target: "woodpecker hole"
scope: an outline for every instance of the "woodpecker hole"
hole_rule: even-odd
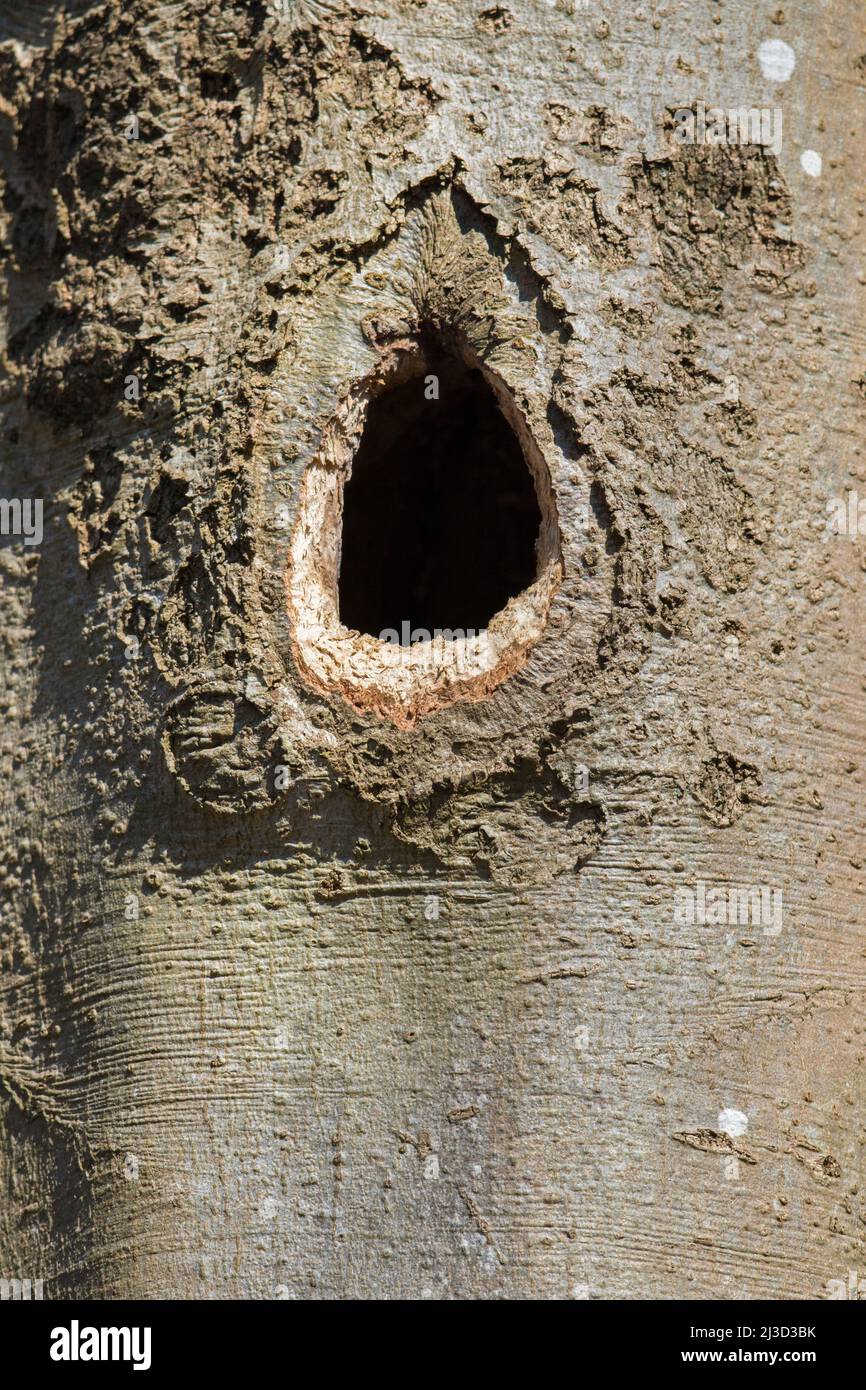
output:
[[[344,626],[376,637],[396,629],[402,643],[407,632],[478,631],[536,579],[542,518],[533,480],[520,443],[482,372],[455,357],[425,355],[423,372],[380,392],[370,403],[364,429],[344,493],[339,584],[339,614]]]
[[[480,700],[521,666],[543,632],[551,602],[562,575],[561,543],[548,464],[504,382],[486,366],[421,336],[392,346],[375,372],[355,385],[324,432],[320,448],[305,474],[286,578],[296,664],[309,684],[321,691],[337,691],[357,707],[375,710],[402,726],[410,726],[422,715],[461,699]]]

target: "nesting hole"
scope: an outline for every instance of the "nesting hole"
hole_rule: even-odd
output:
[[[538,574],[538,543],[542,519],[535,486],[520,444],[483,372],[444,352],[427,351],[409,378],[387,384],[369,403],[365,424],[344,491],[338,595],[340,621],[348,628],[378,637],[386,630],[481,630],[514,597],[531,585]]]

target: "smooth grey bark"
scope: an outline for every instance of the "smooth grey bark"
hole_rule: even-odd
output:
[[[3,249],[2,497],[45,500],[43,542],[3,536],[0,1275],[44,1279],[50,1297],[824,1298],[854,1269],[864,1279],[863,546],[848,494],[863,490],[863,20],[855,0],[787,12],[750,6],[411,3],[133,4],[2,7]],[[483,688],[394,714],[354,646],[303,651],[285,584],[302,501],[324,467],[347,467],[357,412],[424,323],[496,381],[551,479],[564,573],[537,632]],[[674,111],[697,104],[782,111],[782,146],[679,144]],[[326,527],[312,527],[294,597],[302,605]]]

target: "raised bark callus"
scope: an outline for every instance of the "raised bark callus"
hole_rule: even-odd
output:
[[[861,131],[866,37],[856,0],[762,20],[751,6],[597,11],[575,4],[383,3],[370,15],[342,3],[157,5],[139,1],[31,10],[10,6],[0,58],[5,276],[2,497],[45,500],[43,538],[3,536],[3,988],[0,997],[0,1275],[46,1280],[46,1296],[818,1298],[864,1265],[863,1136],[862,535],[827,525],[833,499],[866,488],[859,440],[864,418]],[[495,619],[468,669],[445,643],[427,667],[386,669],[376,637],[340,628],[336,605],[343,489],[376,392],[430,365],[430,343],[485,380],[522,449],[542,516],[536,576]],[[782,111],[782,146],[679,144],[673,111],[696,102]]]

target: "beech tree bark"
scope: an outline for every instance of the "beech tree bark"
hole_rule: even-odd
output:
[[[45,1280],[46,1297],[822,1299],[866,1276],[864,1186],[863,534],[863,105],[866,34],[858,0],[803,7],[463,0],[24,4],[0,6],[3,286],[2,497],[44,504],[42,541],[3,511],[0,1275]],[[343,491],[372,399],[430,365],[428,334],[489,389],[523,449],[543,516],[536,579],[496,618],[466,677],[447,641],[385,667],[381,642],[341,625],[335,602]],[[779,143],[736,139],[739,109],[781,115]],[[699,105],[725,112],[724,139],[705,139]],[[676,113],[696,113],[689,140]]]

